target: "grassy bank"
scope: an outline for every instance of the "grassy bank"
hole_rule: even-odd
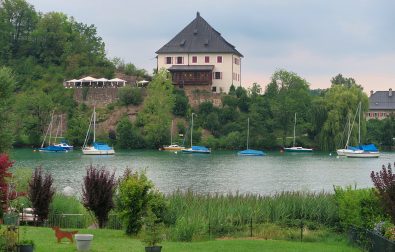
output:
[[[286,241],[273,240],[253,239],[223,239],[219,240],[215,240],[185,243],[187,242],[162,242],[163,252],[170,251],[175,252],[221,251],[302,251],[342,251],[346,252],[350,251],[360,251],[359,249],[349,246],[344,239],[339,241],[330,240],[319,242],[308,242]],[[114,230],[93,230],[81,229],[78,233],[87,233],[94,234],[94,239],[91,252],[118,251],[144,251],[144,246],[139,239],[127,237],[122,231]],[[59,244],[56,241],[53,230],[46,228],[38,228],[28,227],[26,234],[27,238],[34,240],[36,244],[36,252],[43,252],[47,251],[60,252],[72,252],[76,251],[75,244],[71,244],[65,241]]]

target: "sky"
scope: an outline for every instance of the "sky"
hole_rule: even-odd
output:
[[[150,72],[156,67],[155,52],[170,40],[196,17],[197,10],[201,16],[243,55],[242,64],[242,84],[248,86],[255,82],[265,87],[276,70],[283,69],[294,72],[308,81],[311,88],[328,88],[332,77],[340,73],[344,76],[354,78],[358,84],[362,85],[366,94],[371,90],[387,90],[395,87],[395,1],[391,0],[220,0],[169,0],[165,1],[157,0],[130,1],[112,0],[27,0],[37,11],[45,13],[51,11],[62,12],[86,24],[94,24],[106,45],[107,55],[111,58],[118,57]]]

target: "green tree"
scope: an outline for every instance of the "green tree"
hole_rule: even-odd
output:
[[[12,94],[15,87],[15,81],[12,73],[10,69],[5,67],[1,67],[0,70],[0,140],[1,138],[0,145],[0,153],[7,151],[11,148],[13,140],[13,136],[11,114],[12,114],[11,109]]]
[[[180,90],[175,90],[175,104],[173,110],[173,114],[177,116],[185,116],[188,110],[188,105],[189,101],[187,96],[186,98],[184,91]]]
[[[303,125],[308,119],[308,112],[311,105],[311,99],[309,91],[309,85],[306,80],[300,77],[295,73],[284,70],[279,70],[274,73],[268,86],[265,94],[269,99],[272,112],[276,121],[276,127],[282,132],[282,144],[286,146],[286,135],[291,131],[294,120],[294,114],[298,113],[298,125]],[[303,129],[303,126],[298,127]]]
[[[41,139],[44,133],[50,122],[50,116],[52,111],[54,107],[50,97],[43,92],[39,91],[35,91],[30,93],[24,93],[18,96],[16,100],[16,110],[18,115],[17,122],[17,130],[18,134],[22,134],[28,136],[28,140],[27,144],[38,146],[41,144]]]
[[[162,70],[157,73],[149,84],[147,92],[147,97],[144,102],[144,106],[142,110],[138,115],[137,120],[137,125],[144,127],[143,131],[146,137],[147,144],[153,148],[157,148],[168,142],[170,123],[172,118],[171,114],[173,110],[175,98],[173,92],[173,86],[169,74],[166,70]]]
[[[343,132],[349,117],[354,117],[360,101],[362,103],[361,120],[361,142],[364,141],[366,134],[366,121],[363,116],[368,109],[368,97],[358,85],[353,85],[349,87],[345,85],[333,85],[326,93],[324,97],[327,112],[328,116],[322,128],[320,145],[323,150],[334,150],[340,147],[342,142],[344,143],[344,136]],[[350,139],[350,145],[359,144],[358,139],[358,121],[354,125]],[[356,119],[358,120],[358,114]]]
[[[77,110],[69,120],[68,122],[66,136],[69,142],[74,146],[82,146],[84,142],[84,140],[86,136],[86,132],[88,128],[89,124],[89,117]]]
[[[118,122],[116,130],[117,134],[117,142],[120,148],[125,149],[132,149],[141,148],[145,146],[144,140],[140,133],[138,128],[134,128],[128,117],[124,117]]]
[[[165,201],[163,195],[155,190],[152,182],[146,176],[144,172],[139,174],[136,170],[133,174],[130,170],[126,170],[124,175],[121,179],[119,184],[117,198],[117,209],[126,226],[126,234],[130,235],[132,234],[136,234],[141,230],[143,219],[147,214],[147,210],[150,208],[156,216],[160,218],[163,216],[165,207]]]

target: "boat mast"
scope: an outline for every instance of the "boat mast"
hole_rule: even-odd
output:
[[[51,128],[52,122],[54,111],[52,111],[51,117],[51,121],[49,125],[48,126],[47,130],[42,143],[41,148],[43,148],[45,143],[46,137],[47,139],[48,132],[49,132]]]
[[[193,128],[193,117],[195,113],[192,113],[192,117],[191,128],[191,149],[192,147],[192,142]]]
[[[52,131],[53,123],[53,119],[54,111],[51,116],[50,130],[49,135],[49,141],[48,145],[50,146],[51,145]]]
[[[359,134],[358,138],[359,136],[358,140],[359,146],[361,143],[361,126],[360,128],[361,124],[360,126],[361,112],[361,101],[359,104]]]
[[[171,140],[170,145],[172,145],[172,137],[173,125],[173,121],[172,119],[171,129],[170,130],[171,136]]]
[[[93,117],[94,115],[93,122],[93,126],[94,124],[93,131],[93,144],[95,141],[95,135],[96,121],[96,115],[95,108],[94,106]]]
[[[296,123],[296,112],[295,115],[294,128],[294,130],[293,135],[294,133],[293,142],[293,147],[295,147],[295,137]]]
[[[249,119],[248,117],[248,121],[247,134],[247,151],[249,148]]]

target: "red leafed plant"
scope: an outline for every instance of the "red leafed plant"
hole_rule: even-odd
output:
[[[376,172],[372,171],[370,175],[378,194],[385,209],[390,216],[395,225],[395,175],[392,171],[391,166],[389,163],[387,168],[383,164],[382,169],[380,172]]]
[[[9,156],[6,154],[0,154],[0,204],[4,212],[7,208],[7,200],[11,200],[10,196],[15,197],[18,195],[9,195],[9,185],[7,179],[7,178],[12,177],[12,173],[8,172],[9,168],[13,166],[13,162],[9,160]]]

